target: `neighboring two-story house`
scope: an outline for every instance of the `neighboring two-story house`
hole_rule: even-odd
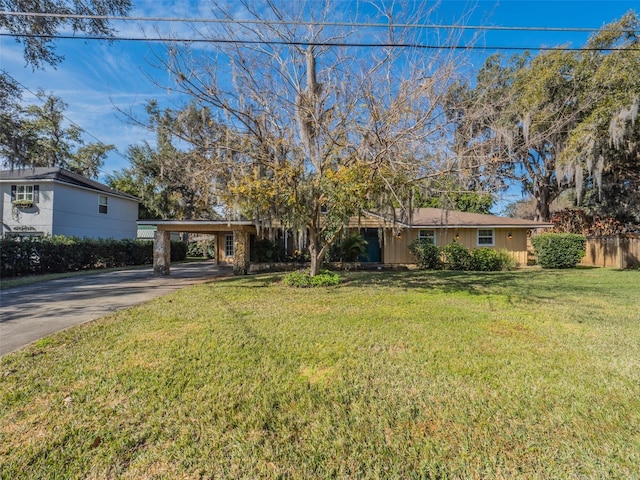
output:
[[[103,184],[61,168],[28,167],[9,171],[0,171],[0,237],[61,235],[93,238],[136,239],[139,198],[119,192]]]

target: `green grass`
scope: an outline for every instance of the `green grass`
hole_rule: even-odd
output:
[[[50,337],[0,360],[0,478],[519,478],[640,478],[640,272],[597,269],[560,271],[524,270],[504,273],[412,272],[352,273],[339,288],[294,289],[281,286],[276,275],[244,277],[198,285]]]

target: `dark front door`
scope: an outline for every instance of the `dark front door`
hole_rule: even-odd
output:
[[[381,254],[381,250],[380,241],[378,233],[378,229],[365,229],[363,235],[363,236],[367,243],[367,247],[366,254],[360,257],[358,261],[363,262],[379,263],[382,261]]]

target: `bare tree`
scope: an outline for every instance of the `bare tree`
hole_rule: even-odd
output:
[[[365,208],[401,207],[403,217],[410,216],[411,190],[457,165],[449,147],[452,129],[444,109],[444,94],[457,73],[455,56],[419,46],[431,42],[424,30],[395,25],[425,25],[430,12],[426,5],[410,2],[362,2],[354,11],[366,16],[366,21],[390,25],[377,31],[348,25],[359,18],[340,17],[337,3],[330,0],[308,2],[265,0],[261,2],[243,0],[232,4],[215,2],[212,13],[219,19],[242,19],[246,21],[216,24],[198,34],[212,42],[203,47],[174,44],[163,66],[176,78],[174,88],[206,106],[233,134],[223,146],[231,152],[215,158],[226,163],[220,191],[230,209],[229,215],[244,213],[304,231],[308,236],[312,275],[317,272],[331,243],[337,238],[347,218]],[[384,44],[383,49],[355,46],[364,43]]]

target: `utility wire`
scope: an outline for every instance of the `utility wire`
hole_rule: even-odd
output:
[[[561,32],[601,32],[607,29],[600,27],[591,28],[587,27],[542,27],[534,26],[530,27],[514,26],[493,26],[442,24],[371,23],[361,22],[319,22],[276,20],[238,19],[218,19],[171,17],[133,17],[56,13],[0,11],[0,15],[72,19],[120,21],[157,22],[196,23],[274,25],[333,27],[396,28],[437,29],[501,31],[538,31]],[[621,32],[628,33],[639,33],[633,29],[622,29]]]
[[[440,45],[413,43],[376,43],[354,42],[326,42],[304,41],[235,39],[213,38],[158,37],[123,37],[103,35],[89,36],[38,34],[18,34],[1,32],[0,37],[31,38],[39,38],[55,40],[109,41],[138,42],[152,43],[157,42],[168,43],[175,42],[186,43],[233,44],[283,46],[307,46],[353,48],[404,48],[438,50],[477,50],[486,51],[511,50],[520,51],[524,50],[539,51],[597,51],[602,52],[623,51],[640,51],[640,48],[620,47],[577,47],[557,46],[553,47],[515,46],[459,45],[460,44]]]

